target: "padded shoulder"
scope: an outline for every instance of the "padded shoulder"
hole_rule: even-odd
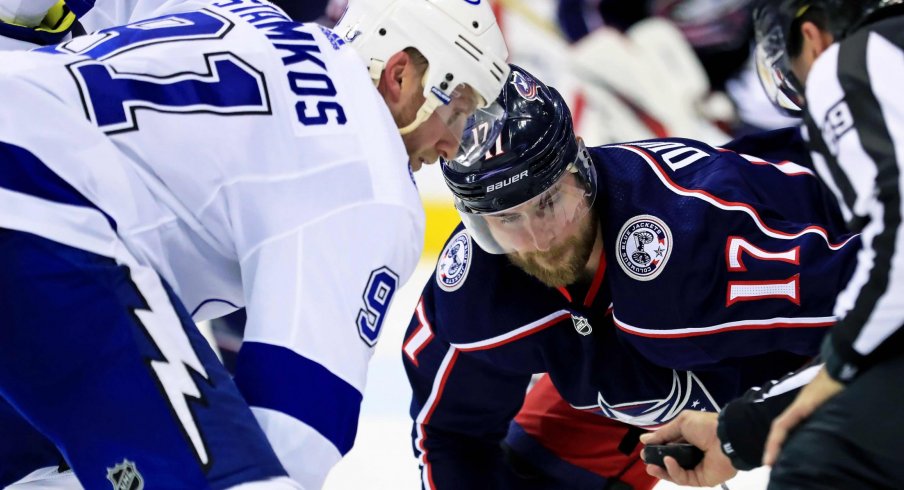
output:
[[[482,250],[472,239],[463,225],[459,225],[451,234],[439,258],[433,275],[425,288],[425,306],[439,335],[450,343],[472,343],[500,336],[548,317],[567,308],[567,301],[555,290],[547,287],[512,264],[506,256],[490,254]]]

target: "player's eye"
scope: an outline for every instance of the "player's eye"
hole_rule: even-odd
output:
[[[538,211],[547,211],[552,209],[561,199],[561,194],[559,191],[559,187],[558,185],[552,189],[542,198],[538,204]]]
[[[450,118],[449,125],[453,126],[466,119],[468,114],[460,110],[455,110]]]
[[[503,215],[499,217],[499,221],[503,224],[512,224],[516,223],[520,221],[522,217],[520,214],[511,214],[507,215]]]

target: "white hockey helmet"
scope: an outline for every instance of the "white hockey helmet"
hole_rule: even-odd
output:
[[[426,100],[413,123],[399,130],[404,134],[413,130],[429,117],[438,108],[450,104],[466,85],[476,97],[477,110],[467,123],[467,131],[498,131],[505,113],[496,100],[510,72],[507,62],[508,51],[488,0],[350,0],[348,9],[333,30],[346,42],[353,46],[365,62],[374,81],[378,81],[388,58],[407,48],[415,48],[427,59],[429,66],[423,82],[423,94]]]

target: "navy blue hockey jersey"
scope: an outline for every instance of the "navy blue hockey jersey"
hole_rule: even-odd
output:
[[[564,399],[572,406],[641,427],[652,428],[667,422],[683,409],[715,410],[750,387],[797,368],[818,352],[820,341],[831,324],[834,298],[850,277],[860,237],[847,235],[836,205],[814,175],[795,129],[735,141],[720,149],[682,138],[613,145],[589,149],[598,175],[597,211],[603,236],[603,257],[593,281],[550,289],[509,262],[505,256],[484,253],[461,226],[452,234],[411,320],[403,347],[403,357],[413,391],[414,446],[421,464],[424,488],[503,488],[500,443],[522,402],[532,374],[547,372]]]

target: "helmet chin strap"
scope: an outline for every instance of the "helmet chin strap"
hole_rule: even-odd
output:
[[[436,97],[431,95],[425,101],[418,110],[414,121],[407,125],[399,128],[400,134],[404,136],[414,131],[429,118],[440,104]]]
[[[429,118],[440,104],[440,102],[436,97],[431,94],[427,94],[424,102],[417,111],[415,119],[407,125],[399,128],[400,134],[404,136],[414,131]],[[429,66],[424,72],[421,80],[420,87],[421,89],[425,88],[429,70]]]
[[[379,81],[383,71],[385,67],[385,61],[379,60],[372,58],[369,64],[369,74],[375,87],[378,86]]]
[[[403,127],[399,127],[400,134],[404,136],[414,131],[430,117],[436,108],[440,105],[440,101],[431,94],[426,97],[425,101],[418,110],[415,119],[410,123]],[[385,62],[381,60],[371,59],[369,70],[369,74],[375,86],[379,85],[379,81],[385,67]],[[424,73],[421,80],[421,88],[423,89],[426,83],[429,67]]]

